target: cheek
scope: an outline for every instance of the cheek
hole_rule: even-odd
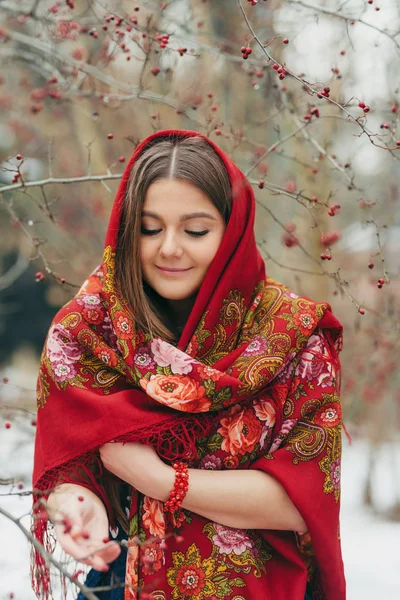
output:
[[[199,262],[202,266],[207,267],[210,265],[218,251],[222,238],[222,236],[216,236],[206,242],[199,253]]]
[[[142,265],[144,265],[149,261],[153,254],[151,241],[146,239],[147,238],[142,238],[140,242],[139,249],[139,254]]]

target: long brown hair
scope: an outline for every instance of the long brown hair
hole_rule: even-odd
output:
[[[178,179],[187,181],[199,188],[208,196],[227,223],[231,212],[232,196],[229,177],[222,160],[208,142],[200,137],[181,137],[177,135],[157,137],[148,145],[137,159],[129,176],[121,216],[116,254],[115,274],[117,286],[122,294],[128,301],[138,327],[144,331],[173,343],[177,341],[176,336],[161,316],[160,307],[160,299],[146,284],[143,279],[140,257],[141,213],[149,185],[161,179]]]
[[[162,318],[159,299],[155,293],[146,284],[143,279],[140,256],[141,216],[147,190],[152,183],[162,179],[178,179],[187,181],[201,189],[213,203],[227,223],[232,210],[232,195],[230,181],[224,163],[209,143],[201,137],[182,137],[177,134],[158,137],[148,144],[136,161],[129,176],[121,214],[115,263],[115,278],[117,289],[128,302],[138,326],[144,331],[173,343],[177,341],[175,332],[166,324],[168,320]],[[120,493],[120,481],[106,471],[103,475],[103,483],[120,525],[127,531],[129,527],[128,518],[121,508]]]

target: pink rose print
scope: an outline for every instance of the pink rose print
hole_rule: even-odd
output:
[[[145,370],[150,370],[154,368],[156,363],[154,361],[147,348],[146,347],[142,347],[138,349],[134,359],[135,364],[140,368],[142,368]]]
[[[76,371],[72,364],[67,364],[61,362],[57,363],[52,363],[52,369],[55,380],[59,382],[62,382],[68,379],[72,379],[76,376]]]
[[[336,490],[340,488],[341,468],[340,463],[340,459],[337,459],[332,463],[331,468],[331,474],[330,472],[331,480],[332,482],[335,490]]]
[[[220,554],[228,554],[233,553],[238,556],[244,553],[248,549],[252,549],[252,543],[249,537],[244,530],[226,527],[217,523],[213,523],[214,528],[217,533],[212,538],[213,542],[219,549]]]
[[[221,470],[222,468],[222,461],[220,457],[211,454],[206,456],[200,461],[199,466],[200,469],[211,470]]]
[[[294,352],[288,356],[286,361],[276,373],[276,379],[283,383],[287,383],[291,379],[294,370],[293,359],[297,354]]]
[[[261,435],[260,440],[260,448],[264,450],[267,446],[272,434],[272,429],[269,427],[264,425]]]
[[[82,353],[82,351],[80,347],[74,339],[70,331],[66,327],[61,324],[55,324],[50,328],[46,345],[46,350],[47,356],[51,362],[59,362],[65,364],[73,364],[80,360]]]
[[[182,375],[192,372],[194,360],[189,356],[180,350],[176,348],[167,342],[158,338],[154,338],[151,344],[151,350],[155,361],[158,365],[163,367],[170,366],[172,373]]]
[[[99,308],[101,305],[101,300],[99,296],[100,295],[90,294],[84,294],[76,299],[77,304],[78,304],[87,308]]]
[[[273,442],[269,451],[271,453],[275,451],[280,447],[284,440],[297,423],[297,419],[285,419],[282,424],[280,430],[277,434]]]
[[[265,339],[260,336],[256,336],[248,345],[246,349],[243,353],[243,356],[258,355],[262,355],[267,349],[267,343]]]
[[[103,334],[104,340],[106,344],[115,350],[117,349],[117,337],[114,330],[111,320],[108,314],[104,318],[102,325]]]
[[[306,349],[302,354],[296,370],[296,373],[301,377],[308,380],[317,379],[320,386],[323,387],[331,386],[333,382],[334,372],[334,367],[330,362],[328,353],[322,337],[318,334],[314,334],[310,336]]]
[[[254,407],[255,413],[258,419],[265,422],[268,427],[273,427],[275,423],[276,417],[276,413],[275,409],[271,403],[265,399],[259,398],[254,401]]]

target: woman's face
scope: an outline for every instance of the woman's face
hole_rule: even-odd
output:
[[[188,298],[198,291],[222,240],[226,226],[222,216],[205,193],[194,185],[183,180],[164,179],[151,184],[147,191],[143,208],[140,245],[140,257],[144,279],[159,295],[169,300],[182,300]]]

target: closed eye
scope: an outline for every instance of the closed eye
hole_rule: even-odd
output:
[[[199,231],[201,232],[195,231],[185,230],[185,234],[186,233],[194,237],[200,237],[206,235],[209,231],[210,230]],[[140,232],[144,235],[155,235],[161,231],[161,229],[152,230],[150,229],[146,229],[142,227]]]

